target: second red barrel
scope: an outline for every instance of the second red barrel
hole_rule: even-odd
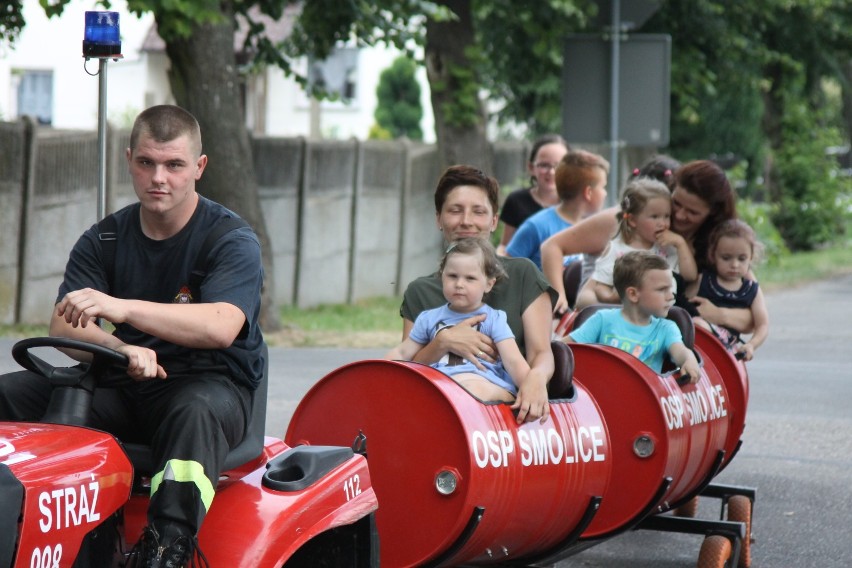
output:
[[[630,354],[609,346],[572,344],[575,362],[575,383],[585,387],[604,415],[610,438],[613,473],[599,511],[583,535],[587,538],[602,538],[638,520],[642,515],[662,510],[689,494],[713,473],[726,442],[729,419],[729,403],[726,388],[712,362],[705,360],[701,380],[695,385],[680,386],[671,376],[659,375]]]

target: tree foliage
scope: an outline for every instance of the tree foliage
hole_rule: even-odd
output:
[[[732,153],[748,163],[751,194],[769,196],[774,203],[772,216],[787,244],[794,249],[810,249],[842,233],[842,218],[837,204],[840,186],[834,175],[836,164],[825,155],[826,147],[842,141],[836,127],[843,124],[839,111],[832,117],[826,111],[825,80],[831,80],[851,91],[843,70],[852,60],[852,13],[845,0],[814,0],[804,3],[775,0],[732,2],[725,0],[702,0],[688,3],[668,1],[642,31],[661,31],[673,35],[671,150],[686,158]]]
[[[5,38],[10,42],[14,42],[18,35],[25,25],[23,13],[23,4],[20,2],[5,2],[0,9],[0,39]]]
[[[376,93],[378,101],[375,116],[378,125],[389,132],[394,138],[404,136],[414,140],[422,140],[423,136],[420,124],[423,116],[423,111],[420,99],[421,95],[420,86],[416,79],[416,65],[409,57],[399,57],[386,69],[381,73]]]
[[[585,31],[596,11],[594,4],[588,1],[544,0],[533,2],[521,0],[477,0],[475,10],[477,25],[477,44],[481,50],[483,85],[499,108],[496,112],[497,122],[516,122],[526,125],[532,136],[561,131],[562,62],[564,41],[570,34]]]
[[[561,130],[562,50],[566,35],[590,30],[598,3],[592,0],[316,0],[300,2],[300,14],[288,39],[275,41],[265,34],[265,18],[277,19],[296,4],[295,0],[127,0],[130,11],[155,13],[160,33],[168,44],[188,41],[207,26],[231,26],[239,15],[249,27],[244,49],[256,66],[275,64],[307,85],[292,63],[303,55],[323,59],[339,41],[365,45],[389,44],[411,52],[421,45],[431,88],[438,140],[445,162],[478,160],[487,169],[486,120],[483,93],[488,93],[488,109],[500,120],[525,124],[532,135]],[[826,163],[816,157],[815,140],[837,140],[826,129],[844,124],[848,139],[852,108],[852,14],[847,0],[760,0],[737,2],[730,0],[663,0],[657,13],[636,33],[669,33],[672,37],[671,152],[685,159],[732,152],[749,163],[749,181],[765,178],[766,192],[780,202],[778,218],[786,223],[832,223],[821,217],[809,222],[798,201],[823,187],[824,197],[813,202],[828,203],[833,186],[823,183]],[[20,3],[9,3],[0,15],[0,35],[13,38],[23,24]],[[847,121],[818,111],[826,107],[826,79],[843,88],[838,106],[846,105]],[[49,15],[61,12],[69,0],[39,0]],[[799,180],[795,174],[804,168],[798,157],[812,154],[810,174]],[[802,246],[802,238],[790,237],[796,246]],[[235,67],[232,77],[238,82],[240,78]],[[801,133],[810,127],[806,141]],[[210,65],[201,59],[195,66]]]

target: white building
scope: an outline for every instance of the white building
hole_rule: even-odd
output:
[[[99,95],[98,60],[90,60],[84,64],[82,49],[85,10],[103,10],[94,0],[71,0],[60,18],[47,19],[38,0],[23,0],[26,26],[13,46],[0,42],[0,120],[13,120],[27,113],[56,128],[96,129]],[[286,78],[279,69],[269,69],[261,77],[248,81],[247,123],[255,133],[276,136],[320,135],[329,138],[366,138],[373,123],[379,75],[400,53],[392,48],[349,48],[342,45],[321,67],[327,85],[345,90],[352,98],[347,102],[312,102],[294,80]],[[129,13],[123,0],[115,0],[110,10],[119,12],[123,59],[107,63],[107,116],[113,125],[126,127],[139,111],[154,104],[173,102],[166,74],[168,63],[150,13],[138,18]],[[426,142],[434,141],[434,124],[425,69],[418,70],[424,116],[422,128]],[[308,61],[300,61],[295,67],[307,70]]]

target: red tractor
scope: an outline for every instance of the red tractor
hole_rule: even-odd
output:
[[[12,354],[19,364],[50,379],[54,387],[47,414],[40,423],[0,422],[0,568],[121,567],[145,525],[151,469],[150,448],[121,442],[110,434],[86,427],[93,389],[110,387],[100,383],[105,367],[128,364],[123,355],[100,346],[62,338],[33,338],[16,343]],[[244,441],[229,453],[217,492],[199,535],[199,545],[211,566],[219,568],[377,566],[378,552],[374,520],[377,503],[365,457],[348,446],[316,446],[292,448],[280,440],[264,436],[268,373],[253,396],[249,431]],[[92,363],[58,368],[34,354],[38,347],[81,350],[92,354]]]
[[[674,531],[705,535],[697,560],[700,568],[749,567],[753,488],[719,485],[712,481],[737,452],[744,427],[749,383],[744,363],[707,331],[694,329],[686,314],[674,309],[670,314],[703,366],[697,384],[682,384],[675,370],[659,375],[630,355],[609,346],[552,344],[558,368],[549,385],[551,416],[547,422],[518,425],[509,404],[481,402],[437,370],[411,362],[358,361],[329,373],[307,393],[293,415],[284,441],[262,437],[266,384],[255,393],[251,433],[233,452],[199,536],[200,546],[213,568],[284,566],[439,566],[479,565],[528,566],[551,564],[632,529]],[[19,342],[12,351],[18,363],[51,379],[56,386],[46,422],[0,424],[0,497],[6,506],[0,516],[0,566],[40,568],[70,566],[122,566],[123,554],[140,536],[147,506],[145,483],[151,471],[149,449],[119,442],[113,436],[84,427],[88,400],[104,366],[126,364],[122,356],[107,349],[54,338]],[[85,367],[55,368],[30,353],[31,348],[43,345],[92,352],[94,363]],[[695,499],[701,496],[722,500],[720,519],[695,519]]]

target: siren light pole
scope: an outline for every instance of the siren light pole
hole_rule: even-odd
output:
[[[620,0],[612,0],[611,31],[611,68],[610,91],[610,167],[608,185],[614,196],[619,194],[619,152],[623,144],[619,139],[619,102],[620,54],[621,32],[621,7]]]
[[[98,222],[106,216],[106,135],[107,121],[106,114],[107,82],[107,64],[110,59],[115,61],[122,59],[119,22],[119,13],[106,11],[85,11],[85,28],[83,44],[84,69],[91,75],[86,68],[86,63],[91,59],[98,59],[99,63],[98,75],[99,80],[98,127],[98,166],[99,170],[97,206],[97,216]]]

